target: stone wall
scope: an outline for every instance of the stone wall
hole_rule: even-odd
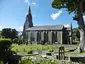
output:
[[[29,42],[34,41],[34,43],[41,43],[42,44],[42,43],[46,43],[49,42],[49,44],[53,44],[53,43],[58,42],[58,43],[63,44],[63,31],[29,31],[27,32],[28,35],[27,35],[27,39]],[[72,34],[69,32],[69,34]],[[66,36],[65,34],[64,36]],[[34,38],[32,39],[32,37]],[[64,39],[65,39],[65,38]],[[34,39],[34,40],[33,40]]]
[[[62,44],[62,31],[57,31],[57,42],[61,44]]]

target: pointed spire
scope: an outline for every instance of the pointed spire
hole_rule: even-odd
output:
[[[72,26],[72,21],[71,23],[71,28]]]
[[[28,15],[29,14],[31,14],[31,9],[29,5]]]

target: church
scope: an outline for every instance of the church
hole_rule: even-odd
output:
[[[65,27],[63,24],[59,25],[51,25],[37,26],[33,26],[32,18],[31,9],[29,6],[28,15],[27,13],[26,18],[23,28],[23,39],[24,41],[32,44],[32,43],[43,44],[57,44],[55,43],[62,44],[72,44],[72,26],[70,23],[70,27]]]

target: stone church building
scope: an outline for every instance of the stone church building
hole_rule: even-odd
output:
[[[66,27],[63,25],[52,25],[38,26],[33,26],[32,17],[31,13],[31,9],[29,6],[28,14],[27,14],[23,29],[23,39],[25,42],[32,43],[46,44],[44,43],[53,44],[57,43],[62,44],[71,44],[72,42],[72,25],[69,26],[71,27]]]

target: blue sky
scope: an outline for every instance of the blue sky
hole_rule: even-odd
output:
[[[52,2],[52,0],[0,0],[0,30],[4,28],[14,28],[18,30],[18,31],[22,31],[22,28],[24,24],[26,15],[28,11],[28,9],[30,4],[33,18],[33,24],[36,25],[48,25],[63,24],[71,24],[71,22],[73,26],[74,27],[72,28],[77,27],[77,22],[75,21],[73,21],[73,14],[71,14],[69,15],[67,11],[64,9],[59,10],[52,8],[51,4]]]

